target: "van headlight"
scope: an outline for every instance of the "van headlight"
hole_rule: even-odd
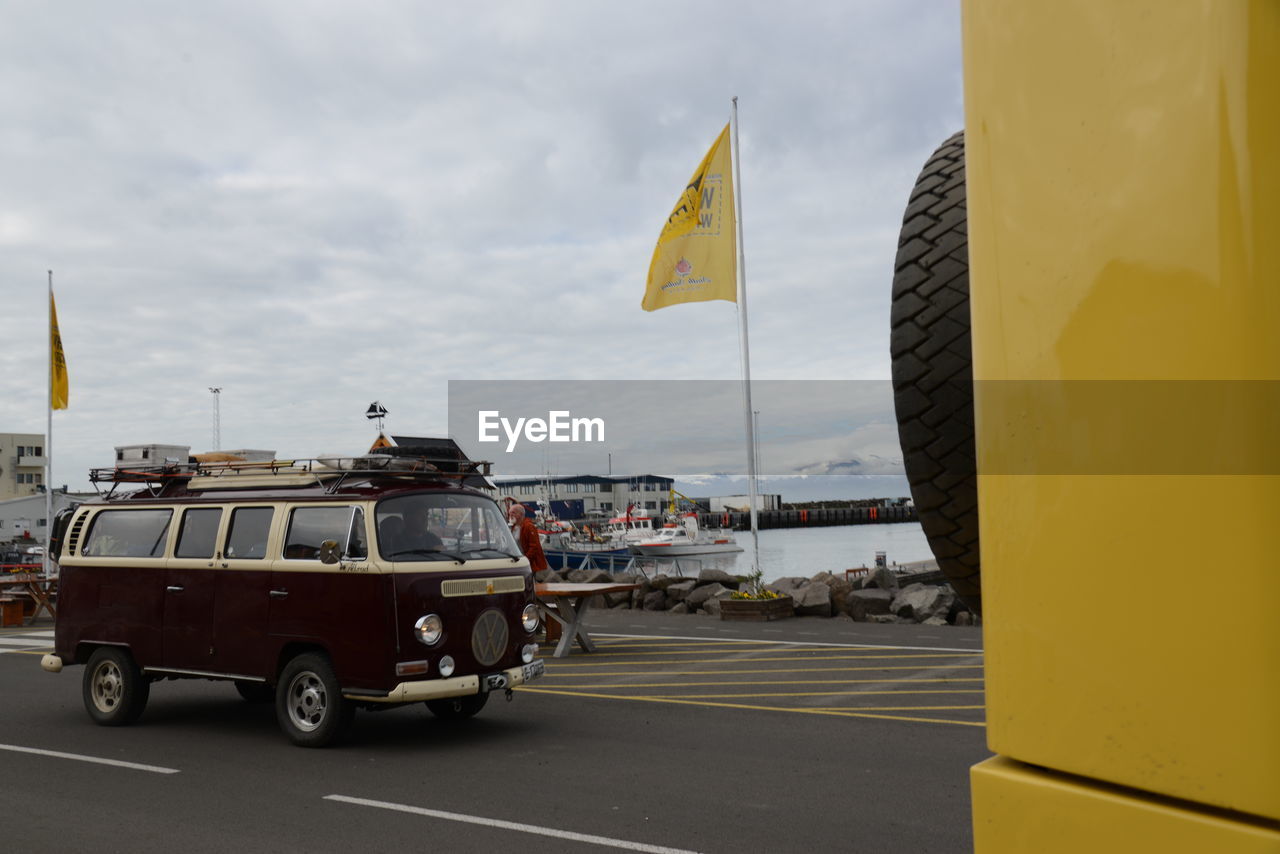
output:
[[[538,628],[539,622],[539,618],[536,606],[530,602],[523,610],[522,615],[522,626],[526,632],[533,632]]]
[[[419,618],[414,625],[414,633],[418,640],[425,645],[432,646],[436,644],[441,640],[443,632],[443,626],[441,618],[433,613]]]

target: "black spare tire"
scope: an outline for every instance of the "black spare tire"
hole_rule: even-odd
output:
[[[981,602],[976,460],[974,433],[972,356],[970,330],[964,135],[961,131],[944,142],[927,161],[911,193],[900,234],[893,281],[890,340],[895,407],[905,469],[923,530],[941,569],[960,598],[979,615]]]

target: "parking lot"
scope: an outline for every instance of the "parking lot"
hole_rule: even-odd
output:
[[[548,660],[547,675],[506,702],[496,696],[477,718],[457,725],[434,720],[421,706],[358,715],[346,743],[321,752],[294,748],[277,732],[272,708],[244,703],[225,682],[157,682],[142,721],[130,728],[94,727],[80,706],[80,667],[53,676],[39,671],[39,655],[50,645],[51,624],[2,631],[0,640],[0,798],[23,807],[5,817],[5,837],[24,850],[209,850],[342,850],[415,845],[462,852],[508,846],[524,851],[950,851],[970,848],[967,768],[988,755],[983,739],[981,630],[872,625],[803,618],[768,624],[732,624],[691,616],[604,612],[590,616],[599,652]]]
[[[725,708],[775,713],[779,712],[979,727],[983,726],[982,656],[971,652],[930,652],[917,649],[878,649],[846,645],[775,641],[600,637],[596,654],[549,662],[547,677],[524,690],[534,693],[607,700]]]

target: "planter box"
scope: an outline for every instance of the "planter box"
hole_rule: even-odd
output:
[[[720,620],[737,621],[769,621],[792,617],[794,613],[794,603],[792,597],[784,596],[776,599],[755,600],[743,599],[722,599],[720,605]]]

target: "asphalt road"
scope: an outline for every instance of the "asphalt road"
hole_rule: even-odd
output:
[[[626,611],[592,615],[598,653],[548,661],[547,675],[507,702],[497,695],[474,720],[452,724],[434,720],[422,705],[378,713],[359,712],[346,742],[330,750],[293,748],[276,728],[272,707],[246,704],[227,682],[159,682],[138,725],[116,729],[94,726],[81,706],[79,666],[54,676],[38,669],[39,654],[50,646],[50,623],[0,632],[0,838],[11,851],[376,851],[391,850],[563,852],[617,850],[726,852],[971,851],[967,768],[988,756],[982,724],[981,635],[978,629],[863,624],[806,618],[751,625]]]

